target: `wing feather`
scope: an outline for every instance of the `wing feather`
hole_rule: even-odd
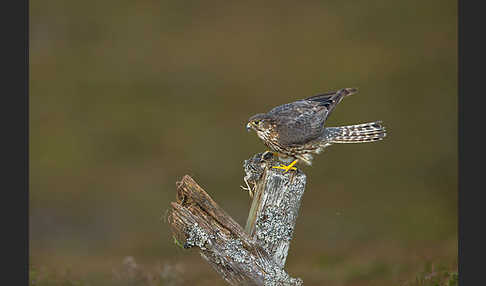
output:
[[[275,120],[277,132],[279,136],[279,144],[286,146],[296,146],[304,144],[316,139],[322,135],[324,131],[324,123],[337,104],[341,101],[343,97],[355,93],[356,89],[347,88],[318,95],[286,104],[278,106],[269,111],[268,114]]]

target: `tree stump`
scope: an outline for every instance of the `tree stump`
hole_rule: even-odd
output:
[[[168,222],[171,228],[175,242],[184,248],[198,247],[202,257],[231,285],[303,285],[301,278],[292,278],[285,272],[284,268],[302,197],[305,189],[306,175],[299,170],[295,170],[285,173],[280,169],[270,168],[278,164],[272,157],[271,152],[257,154],[244,162],[246,189],[253,198],[245,230],[221,208],[217,204],[192,178],[186,175],[177,184],[177,191],[176,202],[172,202],[168,217]]]

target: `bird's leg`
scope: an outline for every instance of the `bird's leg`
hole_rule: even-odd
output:
[[[290,170],[297,170],[297,168],[296,167],[292,167],[298,162],[298,159],[295,159],[292,163],[287,166],[281,164],[281,166],[273,166],[272,168],[282,169],[286,171],[283,172],[285,173]]]

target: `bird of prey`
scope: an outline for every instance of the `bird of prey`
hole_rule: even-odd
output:
[[[278,106],[265,113],[261,113],[250,117],[246,127],[248,131],[254,130],[267,147],[282,161],[290,165],[273,166],[273,168],[283,169],[284,173],[290,170],[296,170],[294,165],[301,161],[308,165],[312,165],[313,154],[319,154],[327,147],[336,143],[356,143],[373,142],[381,140],[386,136],[386,131],[381,121],[336,127],[325,127],[325,122],[336,106],[345,97],[357,92],[357,88],[344,88],[337,91],[332,91]]]

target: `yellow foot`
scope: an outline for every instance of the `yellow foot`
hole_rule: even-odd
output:
[[[298,169],[295,167],[291,167],[283,165],[279,166],[274,166],[271,168],[281,169],[285,170],[284,173],[290,170],[294,170]]]
[[[281,169],[285,170],[284,173],[288,172],[290,170],[297,170],[297,168],[296,167],[292,167],[298,162],[298,160],[294,160],[291,164],[287,166],[283,165],[279,166],[274,166],[271,168]]]

